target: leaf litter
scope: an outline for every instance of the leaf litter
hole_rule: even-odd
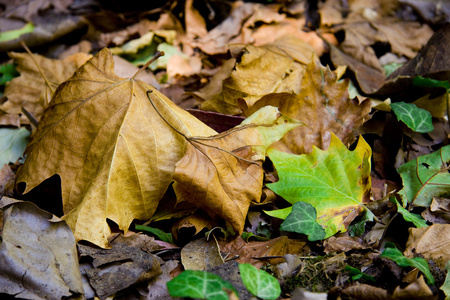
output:
[[[25,153],[15,154],[2,169],[2,194],[43,203],[69,225],[65,230],[76,241],[83,259],[58,261],[58,265],[71,263],[70,271],[77,277],[83,273],[83,287],[59,287],[64,296],[85,294],[87,298],[125,295],[153,299],[168,299],[175,289],[165,284],[185,270],[202,266],[234,284],[220,291],[222,298],[231,299],[250,297],[249,291],[261,297],[278,298],[264,293],[265,279],[253,275],[244,287],[241,278],[229,276],[229,263],[235,263],[234,272],[250,263],[282,287],[280,299],[294,298],[313,290],[315,297],[351,297],[365,300],[371,293],[383,299],[445,297],[448,290],[447,270],[448,252],[442,237],[448,225],[448,106],[448,89],[432,85],[415,85],[417,76],[446,83],[448,73],[446,52],[440,51],[450,30],[437,19],[420,19],[420,6],[408,11],[397,2],[359,0],[348,3],[328,0],[317,7],[322,19],[317,29],[304,27],[315,7],[281,1],[276,3],[179,1],[146,14],[129,8],[126,21],[115,12],[71,5],[69,0],[62,6],[44,6],[40,16],[54,23],[51,13],[85,14],[90,34],[70,46],[50,47],[40,55],[9,52],[10,62],[16,63],[20,75],[7,83],[1,106],[0,124],[33,132]],[[159,48],[169,53],[153,72],[127,70],[106,48],[126,49],[135,44],[132,56],[120,54],[139,66],[149,60]],[[11,217],[9,210],[21,203],[4,206],[1,247],[11,241],[11,230],[19,231],[17,244],[26,250],[40,244],[21,236],[36,231],[9,225],[20,217]],[[186,288],[212,283],[199,295],[188,292],[182,296],[210,298],[218,292],[216,285],[222,279],[200,273]],[[3,16],[8,24],[3,31],[15,30],[31,20],[41,28],[32,5],[16,26],[9,2]],[[343,204],[334,198],[345,185],[350,194],[353,215],[340,212]],[[10,294],[19,289],[24,297],[32,290],[22,289],[20,279],[29,272],[15,267]],[[16,52],[21,39],[31,46],[48,41],[31,41],[26,33],[0,45]],[[156,237],[174,236],[163,242],[136,233],[132,223],[157,232]],[[278,152],[288,165],[303,160],[298,170],[291,167],[287,176],[273,154]],[[30,255],[28,266],[44,261],[45,250]],[[405,66],[385,78],[386,65],[406,62]],[[25,224],[43,216],[35,208],[25,215]],[[293,212],[285,215],[285,221],[269,216],[277,211],[289,211],[294,203]],[[266,187],[284,186],[300,193],[273,192]],[[310,186],[304,180],[294,181],[300,173],[322,184]],[[336,186],[335,193],[325,195],[319,191],[324,185]],[[402,101],[407,104],[405,117],[394,111]],[[61,189],[62,203],[53,201],[51,194]],[[350,85],[360,90],[356,99],[349,96]],[[40,122],[36,128],[29,126],[29,115]],[[44,234],[50,238],[58,234],[55,226]],[[184,108],[207,109],[213,112],[182,110],[177,104]],[[49,290],[43,286],[32,292],[45,294]],[[410,103],[417,105],[417,112],[409,111]],[[426,130],[416,126],[426,119]],[[121,273],[130,280],[117,281]],[[40,280],[37,273],[26,280]],[[211,248],[214,262],[207,260]],[[328,172],[317,172],[328,164]],[[324,204],[335,208],[323,211]],[[99,264],[100,257],[110,257]]]

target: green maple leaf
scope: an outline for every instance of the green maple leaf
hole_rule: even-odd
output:
[[[370,168],[371,147],[361,137],[354,151],[349,151],[345,145],[333,134],[331,134],[331,142],[328,150],[324,151],[314,147],[312,153],[300,155],[289,154],[269,148],[268,155],[274,164],[280,178],[278,182],[268,185],[269,188],[292,204],[301,201],[311,204],[317,211],[317,223],[325,228],[325,238],[329,237],[340,231],[345,232],[352,221],[364,208],[363,202],[368,200],[371,187]],[[269,215],[284,219],[292,212],[292,206],[285,209],[267,212]],[[369,219],[373,218],[373,214],[368,209]]]

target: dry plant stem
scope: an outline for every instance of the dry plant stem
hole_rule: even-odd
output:
[[[36,66],[40,74],[44,80],[46,85],[47,85],[50,90],[53,95],[55,91],[52,88],[48,80],[42,71],[39,65],[35,60],[33,56],[31,51],[30,50],[22,40],[21,43],[21,44],[26,51],[30,56],[32,60]],[[45,103],[45,106],[49,105],[47,104],[49,103]]]
[[[158,59],[158,58],[163,56],[166,54],[162,51],[158,51],[154,54],[156,55],[151,59],[144,65],[133,75],[132,79],[134,79],[141,73],[152,63]]]
[[[24,114],[29,120],[31,124],[37,128],[38,126],[38,121],[33,117],[34,116],[23,107],[21,107],[21,110]]]

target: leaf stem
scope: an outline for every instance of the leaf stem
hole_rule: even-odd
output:
[[[136,72],[132,77],[132,79],[134,79],[148,67],[148,66],[159,58],[165,55],[166,54],[162,51],[158,51],[154,54],[156,55],[151,59]]]

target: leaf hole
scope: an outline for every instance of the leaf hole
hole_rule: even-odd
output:
[[[423,166],[428,169],[430,168],[430,165],[426,163],[421,163],[422,165]]]

